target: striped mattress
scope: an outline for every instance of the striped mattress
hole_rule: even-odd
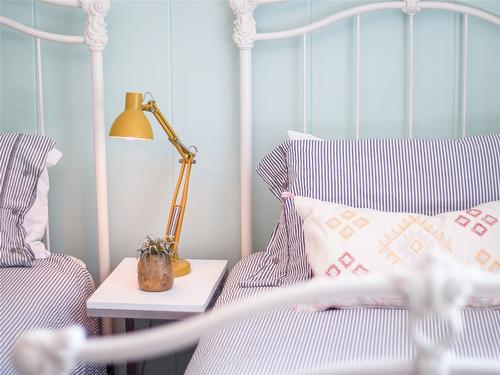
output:
[[[291,374],[310,369],[318,369],[344,362],[386,358],[407,360],[414,356],[414,350],[407,332],[408,314],[407,310],[380,308],[378,309],[357,309],[331,310],[320,312],[298,312],[286,309],[249,319],[203,338],[200,342],[186,371],[186,375],[203,374]],[[462,314],[464,321],[463,333],[454,347],[454,356],[460,358],[474,357],[491,359],[500,361],[500,310],[464,310]],[[270,287],[248,288],[241,288],[239,283],[260,267],[262,253],[257,253],[243,259],[234,267],[214,308],[220,308],[235,301],[270,289]],[[437,321],[430,319],[421,325],[425,333],[436,339],[442,337],[445,330],[443,325]]]
[[[19,335],[28,330],[37,328],[54,329],[59,329],[72,325],[79,325],[84,327],[89,335],[97,335],[99,331],[97,319],[88,318],[86,314],[86,300],[94,290],[94,284],[92,278],[85,268],[72,258],[59,254],[53,254],[48,258],[34,261],[32,267],[20,267],[0,268],[0,375],[13,375],[17,373],[12,364],[10,357],[12,347]],[[71,374],[105,374],[105,368],[101,366],[79,364]]]

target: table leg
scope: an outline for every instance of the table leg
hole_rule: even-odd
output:
[[[125,321],[125,329],[126,333],[133,332],[134,330],[134,319],[128,318],[126,318]],[[127,375],[136,375],[136,366],[135,362],[128,362],[127,365]]]

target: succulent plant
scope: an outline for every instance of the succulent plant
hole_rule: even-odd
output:
[[[173,255],[173,250],[172,248],[174,244],[173,238],[169,237],[165,238],[159,238],[149,235],[144,238],[140,247],[137,251],[138,258],[149,255],[156,255],[172,257]]]

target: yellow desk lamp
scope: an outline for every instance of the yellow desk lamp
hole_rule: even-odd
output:
[[[173,248],[173,260],[174,276],[177,277],[190,273],[190,262],[178,258],[178,244],[186,205],[191,167],[195,163],[196,149],[194,146],[186,147],[180,140],[170,125],[161,112],[153,98],[143,105],[143,97],[142,93],[127,92],[126,96],[125,110],[116,118],[111,128],[109,135],[112,137],[119,137],[129,139],[134,139],[153,140],[153,134],[151,125],[143,111],[151,112],[155,117],[167,135],[169,140],[177,150],[182,158],[180,160],[181,166],[173,197],[171,203],[169,215],[165,233],[165,237],[173,238],[174,243]],[[178,202],[179,192],[182,184],[182,192],[180,202]]]

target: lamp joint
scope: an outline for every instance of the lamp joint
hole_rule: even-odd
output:
[[[156,107],[155,106],[155,102],[154,100],[150,100],[143,106],[143,110],[152,113],[156,113],[157,111]]]

